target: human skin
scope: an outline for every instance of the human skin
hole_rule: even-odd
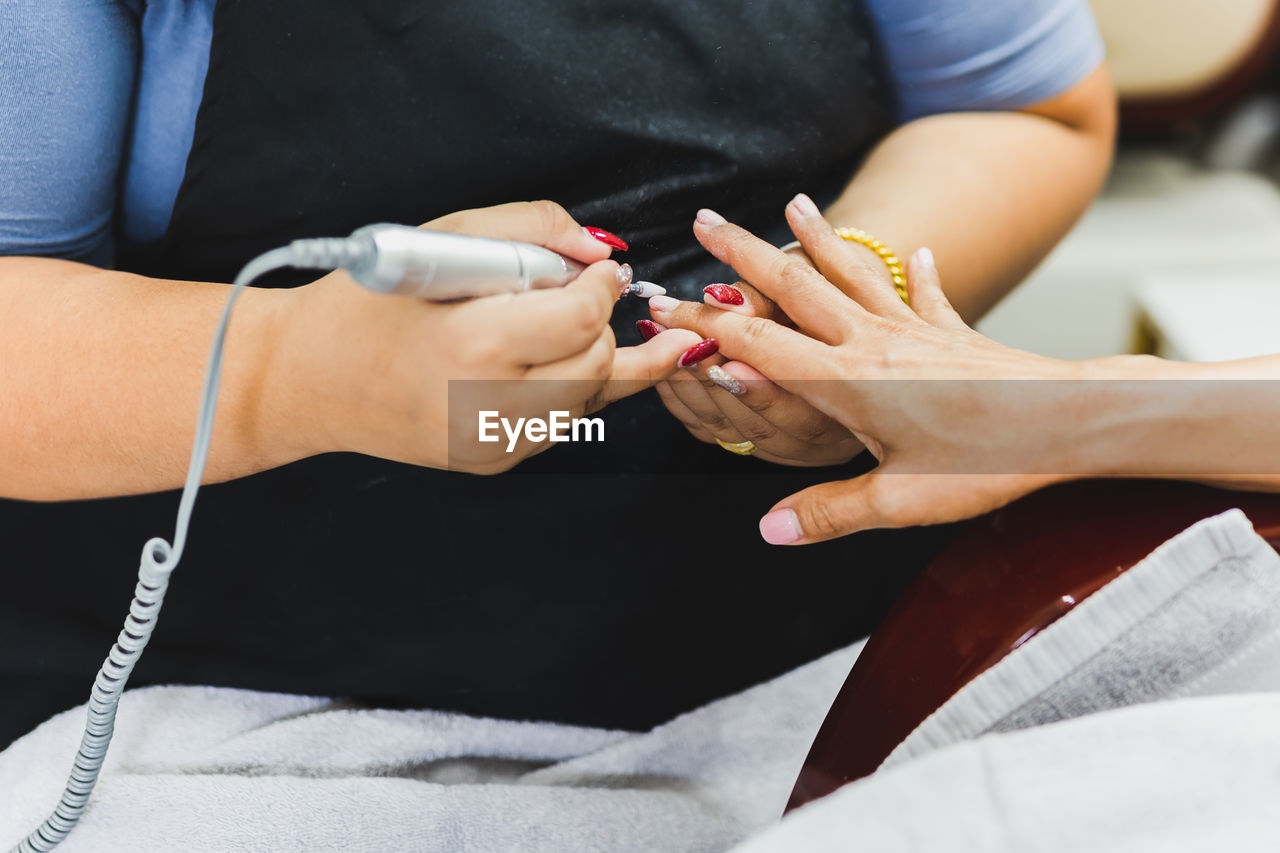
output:
[[[679,354],[700,341],[693,333],[672,330],[639,347],[617,348],[608,321],[620,288],[608,245],[589,235],[557,204],[536,201],[461,212],[427,223],[436,229],[537,243],[592,265],[566,288],[443,304],[372,293],[339,272],[294,289],[245,288],[229,327],[219,405],[205,482],[227,481],[325,452],[352,451],[425,466],[488,473],[503,471],[549,444],[523,441],[509,454],[505,442],[480,445],[470,441],[478,424],[448,420],[448,380],[558,380],[489,383],[497,395],[486,402],[505,416],[545,416],[550,409],[581,415],[672,374]],[[50,258],[0,257],[0,431],[0,497],[45,501],[135,494],[178,487],[185,477],[210,342],[229,291],[229,285],[158,280]]]
[[[928,244],[945,276],[948,297],[964,319],[976,320],[1036,265],[1067,231],[1095,196],[1110,164],[1115,127],[1115,96],[1104,66],[1064,94],[1019,111],[935,115],[907,123],[886,137],[873,151],[841,196],[824,212],[832,224],[868,230],[905,259],[919,247]],[[657,387],[666,406],[700,441],[754,442],[758,458],[786,465],[817,466],[845,463],[863,448],[842,426],[801,401],[778,390],[765,414],[744,405],[714,381],[711,369],[725,365],[723,355],[707,359]],[[743,281],[728,285],[741,293],[743,305],[727,305],[708,295],[705,302],[742,313],[787,322],[778,305]],[[870,250],[856,245],[847,257],[851,278],[890,282],[887,264]],[[738,379],[763,379],[744,368]]]
[[[974,517],[1052,483],[1087,477],[1144,477],[1185,479],[1246,490],[1280,491],[1280,447],[1270,426],[1280,420],[1280,356],[1207,364],[1175,363],[1148,356],[1121,356],[1072,363],[1004,347],[972,330],[948,301],[930,250],[917,250],[908,267],[909,308],[889,285],[850,272],[850,248],[819,213],[793,201],[786,211],[789,223],[817,268],[787,255],[709,211],[700,213],[693,232],[706,248],[782,306],[797,328],[699,303],[679,302],[662,314],[668,323],[717,340],[731,367],[746,362],[783,390],[800,396],[862,440],[880,462],[872,472],[852,479],[825,483],[784,498],[761,519],[761,535],[773,544],[804,545],[863,530],[939,523]]]

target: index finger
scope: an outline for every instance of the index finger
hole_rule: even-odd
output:
[[[664,326],[691,330],[706,338],[715,338],[719,343],[719,351],[728,358],[748,362],[777,383],[814,377],[814,368],[824,360],[829,348],[826,344],[770,320],[720,310],[704,304],[680,301],[668,296],[654,296],[649,301],[651,314]]]
[[[776,303],[748,282],[740,280],[732,284],[713,284],[703,288],[704,302],[722,309],[773,320],[785,326],[794,327],[794,323]],[[798,241],[778,249],[812,266],[816,266]]]
[[[584,231],[581,225],[559,203],[545,201],[517,202],[451,213],[426,224],[429,228],[498,239],[522,241],[539,245],[587,264],[609,258],[610,248]]]
[[[714,256],[732,267],[758,290],[778,304],[792,321],[815,337],[834,343],[843,339],[849,325],[848,314],[861,309],[810,265],[776,248],[710,211],[701,211],[694,226],[695,236]]]

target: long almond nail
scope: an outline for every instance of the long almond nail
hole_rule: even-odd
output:
[[[780,545],[792,544],[802,538],[803,533],[800,527],[796,513],[790,509],[783,509],[769,513],[760,520],[759,527],[761,535],[769,544]]]
[[[738,306],[745,304],[745,298],[742,292],[735,287],[725,284],[713,284],[704,288],[703,292],[717,302],[725,305]]]
[[[711,226],[717,226],[726,224],[727,220],[722,216],[714,211],[709,209],[702,209],[697,212],[696,221],[701,224]]]
[[[747,389],[744,383],[734,377],[726,371],[719,365],[714,365],[707,369],[707,377],[717,385],[735,396],[739,396],[746,392]]]
[[[685,351],[677,361],[677,367],[684,368],[693,365],[717,353],[719,348],[718,342],[714,338],[704,340]]]
[[[643,319],[636,322],[636,326],[643,340],[647,342],[662,332],[667,330],[667,327],[662,326],[649,320]]]
[[[628,243],[616,235],[603,229],[591,226],[585,226],[583,229],[587,234],[599,241],[613,248],[625,251],[629,248]]]

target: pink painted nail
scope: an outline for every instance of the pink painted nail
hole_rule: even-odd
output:
[[[727,220],[722,216],[714,211],[709,209],[702,209],[697,212],[696,221],[701,224],[711,226],[717,226],[726,224]]]
[[[795,208],[797,213],[804,218],[812,218],[820,216],[820,212],[811,198],[806,194],[800,193],[792,200],[792,204]]]
[[[652,311],[659,313],[669,313],[679,306],[679,300],[665,295],[660,295],[649,298],[649,306]]]
[[[599,241],[613,248],[625,251],[629,248],[628,243],[616,235],[603,229],[591,226],[585,226],[583,229],[587,234]]]
[[[704,294],[711,296],[714,300],[726,305],[739,306],[745,304],[745,298],[741,291],[735,287],[725,284],[713,284],[704,288]]]
[[[644,319],[635,322],[640,335],[645,342],[650,340],[668,328],[648,320]]]
[[[780,545],[792,544],[802,538],[803,534],[798,521],[798,517],[792,509],[783,509],[769,513],[760,520],[759,527],[761,535],[769,544]]]
[[[685,351],[677,361],[677,367],[684,368],[693,365],[717,353],[719,348],[718,342],[714,338],[704,340]]]

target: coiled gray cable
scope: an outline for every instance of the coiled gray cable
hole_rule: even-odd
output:
[[[374,248],[370,241],[343,237],[296,241],[290,246],[269,251],[249,262],[237,276],[226,303],[212,343],[204,381],[192,454],[180,501],[173,545],[158,537],[150,539],[143,548],[135,593],[124,627],[98,673],[91,692],[85,729],[64,792],[52,815],[9,853],[43,853],[52,849],[68,836],[84,813],[103,766],[113,732],[118,705],[129,678],[155,628],[171,573],[180,561],[185,546],[190,520],[208,457],[222,367],[225,340],[233,305],[245,286],[269,272],[288,266],[319,269],[350,268],[368,264]]]

